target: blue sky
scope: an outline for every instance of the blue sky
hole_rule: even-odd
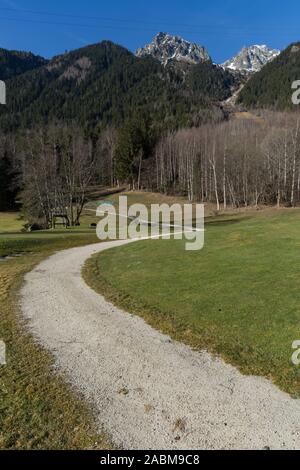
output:
[[[0,47],[27,50],[48,57],[108,38],[132,50],[149,42],[156,32],[163,31],[179,35],[205,46],[215,62],[222,62],[236,53],[243,45],[258,44],[267,44],[272,47],[282,49],[292,42],[300,40],[300,15],[299,0],[253,0],[249,1],[227,0],[172,0],[150,0],[146,1],[140,0],[88,0],[84,1],[74,0],[55,0],[42,2],[38,0],[0,0]]]

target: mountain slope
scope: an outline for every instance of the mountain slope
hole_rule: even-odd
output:
[[[158,60],[165,65],[172,61],[184,62],[190,64],[198,64],[210,60],[210,56],[204,47],[194,43],[192,43],[178,36],[173,36],[167,33],[160,32],[156,35],[151,43],[142,48],[138,49],[136,53],[137,57],[151,56]]]
[[[291,88],[293,81],[300,79],[300,43],[296,43],[291,45],[277,57],[249,80],[239,95],[238,99],[238,103],[242,104],[248,107],[260,107],[271,108],[281,110],[289,108],[295,108],[291,100],[293,92]]]
[[[11,51],[0,48],[0,80],[4,81],[16,76],[24,73],[30,70],[33,70],[42,66],[46,64],[47,60],[39,56],[35,56],[35,55],[29,52],[15,51]]]
[[[101,43],[85,47],[57,57],[42,67],[14,78],[7,83],[8,95],[8,106],[0,108],[0,123],[4,129],[8,130],[20,127],[25,128],[56,121],[73,121],[85,127],[93,128],[112,124],[118,127],[127,118],[141,114],[155,122],[167,127],[178,127],[186,125],[198,125],[205,120],[213,118],[215,113],[220,114],[219,110],[211,104],[230,95],[231,89],[235,84],[235,80],[230,73],[208,62],[203,66],[189,66],[183,73],[172,66],[165,67],[151,57],[138,58],[128,50],[107,41]],[[194,79],[196,73],[199,83]]]
[[[188,88],[193,93],[198,93],[208,97],[213,101],[223,101],[229,98],[239,86],[240,82],[240,78],[238,74],[234,74],[227,70],[225,70],[221,67],[212,63],[211,61],[205,61],[207,62],[192,66],[189,70],[186,80]]]
[[[231,59],[223,63],[222,66],[227,69],[241,71],[239,72],[254,73],[260,71],[265,65],[271,61],[280,54],[279,50],[269,48],[265,45],[254,45],[249,47],[245,47],[235,56]]]

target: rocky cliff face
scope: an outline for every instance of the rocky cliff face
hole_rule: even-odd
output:
[[[178,36],[173,36],[169,34],[160,32],[154,38],[152,42],[144,47],[137,50],[136,55],[139,57],[151,56],[159,60],[162,64],[166,65],[171,61],[185,62],[191,64],[198,64],[204,61],[209,61],[210,57],[207,51],[204,47],[188,41]]]
[[[269,48],[265,45],[254,45],[249,47],[245,47],[235,56],[231,59],[223,63],[222,66],[227,69],[234,70],[246,73],[254,73],[260,71],[264,65],[271,61],[280,54],[279,50]]]

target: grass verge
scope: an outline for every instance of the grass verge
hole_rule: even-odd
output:
[[[0,366],[0,449],[69,449],[110,449],[111,445],[106,436],[97,434],[92,411],[89,407],[54,370],[54,364],[51,356],[35,342],[27,330],[18,308],[18,293],[22,283],[24,274],[34,268],[35,265],[58,250],[95,242],[98,241],[93,233],[80,234],[69,231],[64,232],[25,234],[12,233],[8,234],[0,234],[0,255],[7,255],[15,253],[23,253],[20,257],[0,262],[0,339],[6,343],[7,351],[7,366]],[[4,222],[8,219],[0,218],[0,229],[5,231]]]

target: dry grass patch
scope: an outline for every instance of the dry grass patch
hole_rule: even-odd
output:
[[[92,411],[77,394],[70,387],[61,376],[55,372],[53,359],[46,351],[37,344],[28,332],[20,313],[18,302],[18,293],[22,283],[24,274],[32,269],[38,263],[58,249],[67,248],[73,246],[91,243],[95,239],[88,236],[82,237],[52,238],[44,234],[46,240],[41,249],[39,245],[35,246],[34,237],[28,237],[21,245],[33,254],[26,254],[20,258],[10,259],[0,263],[0,339],[6,343],[7,351],[7,366],[0,366],[0,449],[110,449],[111,445],[105,435],[97,433]],[[16,243],[21,241],[16,238]]]

